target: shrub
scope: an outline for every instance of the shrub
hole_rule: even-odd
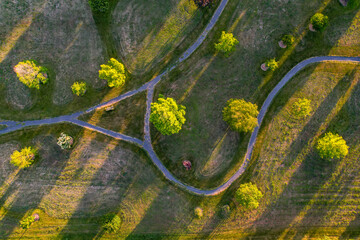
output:
[[[228,217],[230,215],[231,211],[231,210],[229,205],[225,205],[221,207],[221,216],[224,217]]]
[[[100,78],[108,81],[108,86],[111,87],[122,87],[125,83],[126,76],[125,71],[124,65],[119,62],[116,59],[112,58],[107,62],[109,63],[101,65],[101,70],[99,70],[99,76]]]
[[[265,63],[266,67],[268,67],[271,71],[275,71],[278,67],[278,62],[276,62],[275,58],[273,59],[267,60]]]
[[[107,12],[109,9],[109,0],[89,0],[89,4],[94,12],[103,13]]]
[[[200,207],[196,207],[194,210],[194,213],[195,217],[199,219],[203,217],[203,211]]]
[[[349,148],[346,143],[346,142],[342,137],[337,134],[334,134],[330,132],[327,132],[324,137],[318,140],[317,149],[321,158],[325,159],[329,159],[340,158],[344,157],[348,154],[348,150]]]
[[[13,165],[18,167],[22,169],[25,168],[29,167],[35,160],[35,158],[37,154],[37,149],[30,147],[24,147],[20,152],[16,150],[12,153],[11,157],[11,161],[10,161]]]
[[[77,95],[78,96],[82,96],[86,93],[87,87],[86,83],[84,82],[75,82],[71,87],[73,93]]]
[[[252,132],[257,125],[258,125],[257,116],[259,114],[257,105],[246,101],[242,99],[229,99],[223,111],[223,119],[230,125],[231,129],[240,132]]]
[[[150,120],[161,134],[165,135],[169,135],[177,133],[181,130],[182,126],[186,122],[185,116],[186,112],[185,111],[185,107],[181,105],[177,105],[176,101],[172,98],[166,98],[166,99],[161,96],[157,102],[151,103],[151,109]]]
[[[117,215],[114,213],[108,213],[110,214],[106,214],[102,219],[102,227],[105,231],[109,233],[113,233],[117,232],[120,228],[121,224],[121,218]]]
[[[316,31],[317,30],[322,31],[328,24],[328,17],[324,15],[321,13],[315,13],[317,14],[313,15],[310,21]]]
[[[29,216],[25,218],[20,221],[19,224],[22,229],[28,229],[35,220],[35,217],[33,216]]]
[[[194,0],[195,4],[199,6],[200,7],[205,7],[209,5],[214,1],[212,0]]]
[[[235,194],[235,198],[238,203],[243,206],[247,209],[254,209],[258,208],[259,204],[259,200],[263,197],[263,195],[256,185],[251,183],[244,183],[246,184],[241,184]]]
[[[285,45],[290,46],[294,43],[295,39],[293,35],[287,34],[288,35],[284,35],[281,40],[282,40],[282,41]]]
[[[311,104],[311,100],[304,98],[300,99],[298,99],[292,106],[292,114],[297,117],[303,118],[309,116],[312,110]]]
[[[71,146],[73,143],[73,138],[70,136],[64,133],[61,133],[60,137],[57,140],[57,144],[63,149],[67,149],[71,148]]]
[[[228,54],[235,50],[235,47],[239,42],[233,35],[232,33],[227,33],[224,31],[222,31],[222,33],[218,43],[215,44],[215,49],[225,54],[225,56],[226,56],[230,55]]]
[[[48,80],[46,72],[48,70],[44,67],[40,66],[37,65],[36,61],[32,60],[28,60],[23,62],[19,62],[14,68],[14,70],[17,76],[21,82],[30,88],[34,88],[39,89],[40,87],[40,83],[45,84]]]

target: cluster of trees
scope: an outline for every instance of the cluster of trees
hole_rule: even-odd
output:
[[[124,65],[113,58],[111,58],[108,62],[107,64],[100,65],[101,69],[100,71],[99,69],[99,77],[107,81],[109,87],[121,87],[125,84],[126,76],[125,69]]]
[[[106,13],[109,9],[109,0],[88,0],[89,4],[92,10],[97,13]]]
[[[27,60],[23,62],[19,62],[14,68],[14,70],[19,80],[24,84],[30,88],[40,89],[40,84],[44,84],[48,82],[47,71],[46,67],[39,66],[35,60]]]

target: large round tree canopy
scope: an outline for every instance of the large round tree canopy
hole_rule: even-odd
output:
[[[100,78],[108,81],[108,86],[111,87],[122,87],[125,83],[126,76],[125,71],[124,65],[113,58],[111,58],[108,62],[107,64],[100,65],[101,69],[100,71],[99,69],[99,76]]]
[[[252,132],[257,125],[258,125],[257,116],[259,114],[257,105],[246,101],[242,99],[231,99],[227,101],[227,104],[223,111],[223,119],[230,125],[231,129],[240,132]]]
[[[246,184],[241,184],[235,194],[235,198],[238,203],[243,206],[247,209],[254,209],[258,208],[259,204],[259,200],[263,197],[263,195],[256,185],[251,183],[244,183]]]
[[[330,132],[327,132],[323,138],[319,139],[317,147],[317,149],[321,158],[327,159],[340,158],[344,157],[348,154],[348,150],[349,148],[346,143],[346,142],[342,137],[337,134],[334,134]]]
[[[185,107],[181,105],[177,105],[176,101],[172,98],[166,98],[160,97],[157,102],[151,103],[151,111],[150,120],[159,131],[164,135],[171,135],[179,132],[186,120],[185,117]]]

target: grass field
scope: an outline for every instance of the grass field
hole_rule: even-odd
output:
[[[359,182],[360,120],[360,67],[352,64],[321,63],[308,67],[298,74],[282,91],[271,106],[261,130],[249,170],[224,193],[214,197],[202,198],[185,193],[167,182],[142,150],[136,147],[75,126],[66,124],[28,129],[0,136],[0,239],[241,239],[317,239],[326,235],[336,239],[360,238]],[[359,56],[360,11],[357,6],[342,8],[337,1],[312,1],[308,0],[280,1],[276,4],[266,1],[235,0],[229,2],[220,20],[205,42],[191,57],[172,72],[157,88],[156,95],[160,93],[173,97],[187,107],[187,123],[178,135],[161,137],[152,129],[155,149],[168,168],[182,181],[206,188],[216,186],[230,176],[242,162],[249,136],[231,132],[221,118],[221,110],[229,98],[242,98],[261,105],[269,92],[291,67],[305,58],[318,55],[334,55]],[[201,11],[188,8],[191,1],[120,1],[112,1],[111,15],[102,22],[96,17],[94,22],[89,8],[84,2],[76,1],[69,6],[61,1],[49,1],[41,12],[42,1],[13,6],[11,1],[1,2],[1,13],[10,6],[8,13],[17,13],[15,18],[2,17],[0,23],[7,28],[0,28],[1,54],[11,49],[0,62],[1,85],[0,118],[20,119],[46,117],[74,111],[117,96],[120,92],[138,86],[174,60],[197,36],[208,20],[214,8]],[[143,136],[144,92],[116,104],[113,112],[98,111],[83,118],[91,123],[139,138]],[[17,84],[12,75],[11,66],[18,61],[18,53],[27,54],[25,47],[34,51],[34,56],[47,56],[43,64],[50,69],[51,82],[37,93],[25,90],[17,92],[19,100],[10,97],[8,83]],[[109,56],[118,56],[129,68],[129,83],[124,89],[108,90],[96,82],[96,66]],[[346,158],[331,162],[322,161],[313,149],[316,140],[327,131],[333,131],[343,136],[350,146],[350,154]],[[81,99],[71,97],[61,90],[75,79],[76,74],[83,74],[85,68],[79,64],[87,49],[98,50],[94,44],[102,48],[84,63],[92,72],[89,94]],[[264,195],[259,208],[248,213],[233,202],[234,193],[239,184],[246,181],[255,182]],[[8,162],[12,151],[28,145],[39,147],[40,157],[31,168],[19,171]],[[231,30],[241,43],[229,58],[214,53],[213,45],[224,29]],[[67,54],[44,51],[48,48],[55,52],[54,44],[61,39],[74,40],[73,24],[80,16],[86,20],[80,28],[93,33],[88,39],[80,34]],[[312,100],[313,113],[302,121],[292,118],[289,112],[291,104],[299,97],[306,97]],[[123,221],[119,233],[107,234],[101,231],[99,221],[102,215],[109,212],[119,213]],[[330,16],[330,26],[322,33],[308,33],[308,19],[318,10]],[[260,72],[260,64],[272,56],[280,60],[280,69],[273,74]],[[19,228],[18,220],[37,211],[42,219],[26,231]],[[61,150],[55,143],[61,132],[69,133],[75,140],[72,150]],[[282,50],[276,45],[283,33],[295,33],[297,40],[293,48]],[[48,45],[41,41],[43,48],[39,48],[27,34],[37,35],[41,31],[43,41],[53,41]],[[32,22],[21,22],[31,5],[36,16]],[[180,163],[186,159],[193,161],[193,170],[185,171]],[[192,211],[199,206],[204,210],[204,218],[196,219]],[[54,105],[55,93],[64,97],[64,105]],[[221,206],[230,205],[230,216],[221,215]],[[58,65],[56,56],[65,56],[64,65]],[[62,17],[67,19],[60,30],[56,24]],[[179,29],[167,29],[179,21],[183,24]],[[47,31],[37,30],[45,23]],[[24,110],[14,110],[16,104]],[[74,77],[67,69],[76,71]]]

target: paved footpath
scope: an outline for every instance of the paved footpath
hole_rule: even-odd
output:
[[[284,77],[275,87],[267,97],[260,110],[258,117],[258,125],[253,132],[249,141],[246,154],[243,163],[234,175],[222,185],[214,189],[206,190],[199,189],[185,184],[174,177],[164,165],[158,157],[154,150],[151,142],[150,127],[150,117],[151,107],[155,86],[160,82],[162,77],[171,71],[179,63],[185,60],[199,47],[218,20],[226,5],[229,0],[222,0],[209,23],[204,31],[193,45],[189,47],[174,65],[150,81],[139,88],[128,92],[108,101],[92,107],[84,111],[77,112],[73,114],[47,119],[18,122],[12,121],[0,121],[0,125],[8,126],[0,131],[0,135],[8,133],[22,129],[26,127],[63,123],[71,123],[103,134],[114,138],[132,143],[144,149],[148,154],[152,161],[163,174],[165,178],[182,189],[196,195],[209,196],[215,195],[220,193],[227,189],[231,184],[241,176],[248,166],[258,133],[260,127],[266,113],[273,100],[286,83],[290,81],[294,75],[310,64],[328,61],[347,62],[351,62],[360,63],[360,57],[348,57],[328,56],[316,57],[307,59],[301,62],[288,72]],[[128,136],[78,120],[79,116],[114,104],[143,91],[147,91],[146,112],[144,119],[144,140]]]

